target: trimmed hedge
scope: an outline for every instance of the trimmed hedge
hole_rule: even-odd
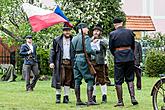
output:
[[[165,52],[160,51],[153,49],[149,51],[148,51],[146,56],[145,65],[145,71],[144,69],[145,74],[146,74],[150,77],[160,76],[158,75],[161,74],[165,74]]]

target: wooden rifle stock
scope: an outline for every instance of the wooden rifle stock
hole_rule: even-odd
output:
[[[82,38],[82,42],[83,50],[85,57],[86,60],[88,64],[88,68],[89,68],[91,74],[94,75],[96,74],[96,71],[93,66],[89,59],[88,55],[86,51],[85,42],[85,38],[83,34],[82,28],[81,27]]]

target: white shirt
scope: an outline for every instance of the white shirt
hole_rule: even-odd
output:
[[[67,40],[64,36],[63,39],[63,59],[70,59],[70,38],[67,38]]]
[[[93,43],[95,42],[91,42],[91,46],[92,50],[96,50],[100,51],[100,39],[97,39],[97,42]]]
[[[32,51],[33,54],[33,45],[28,43],[27,44],[30,48]]]

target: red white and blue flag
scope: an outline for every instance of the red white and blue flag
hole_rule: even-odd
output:
[[[45,28],[47,28],[56,24],[64,22],[62,23],[64,23],[71,27],[73,27],[73,26],[69,21],[68,19],[64,14],[58,5],[57,4],[54,11],[48,10],[43,9],[36,6],[34,6],[28,3],[23,3],[23,6],[22,4],[23,9],[27,15],[29,19],[29,21],[32,27],[33,32],[37,32]]]

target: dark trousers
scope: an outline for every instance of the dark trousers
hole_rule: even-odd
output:
[[[115,66],[115,72],[114,76],[115,84],[118,85],[122,85],[123,82],[124,84],[124,78],[127,83],[129,82],[133,82],[134,80],[134,62],[132,61],[129,62],[123,62],[115,63],[114,68]]]
[[[135,72],[137,80],[137,81],[136,85],[138,89],[141,89],[141,68],[140,70],[139,66],[135,66]]]
[[[39,64],[35,63],[31,65],[24,65],[25,78],[26,82],[26,89],[30,88],[34,88],[39,77],[39,74],[38,65]],[[33,74],[33,78],[31,84],[30,81],[30,75],[32,70]]]

